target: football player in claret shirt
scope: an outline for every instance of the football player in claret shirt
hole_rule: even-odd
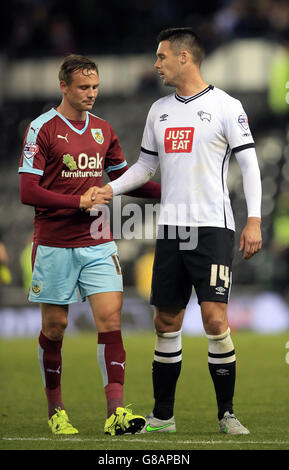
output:
[[[249,259],[261,249],[261,182],[258,162],[246,114],[240,102],[204,80],[199,69],[205,52],[199,38],[190,28],[172,28],[161,32],[158,37],[157,59],[155,67],[165,86],[173,86],[177,91],[160,99],[153,104],[148,115],[142,141],[139,159],[126,173],[117,180],[109,183],[103,188],[103,193],[110,197],[136,188],[136,177],[140,185],[149,180],[160,164],[162,191],[158,238],[156,244],[152,283],[151,302],[155,307],[156,344],[153,365],[153,385],[155,402],[152,414],[147,417],[147,423],[141,432],[172,432],[176,430],[174,415],[175,389],[181,369],[182,357],[182,325],[184,313],[194,286],[200,306],[204,328],[208,341],[208,364],[215,390],[218,408],[219,432],[231,434],[249,434],[248,430],[239,421],[234,414],[233,405],[236,365],[236,358],[227,317],[227,306],[231,285],[231,270],[233,255],[235,225],[226,181],[230,157],[233,152],[241,168],[248,215],[247,223],[241,234],[239,250],[243,252],[243,259]]]
[[[117,178],[127,170],[127,165],[116,134],[109,123],[91,113],[98,91],[99,81],[97,64],[80,55],[68,55],[60,65],[59,78],[62,100],[59,106],[43,114],[32,121],[26,130],[19,169],[21,202],[35,207],[34,231],[32,257],[33,267],[33,277],[29,295],[29,301],[41,303],[42,327],[39,338],[39,361],[48,403],[48,422],[53,434],[73,434],[78,432],[68,419],[61,395],[62,355],[62,342],[68,319],[69,304],[78,301],[77,288],[82,299],[89,298],[98,334],[98,361],[102,374],[107,404],[107,413],[104,432],[111,435],[137,432],[145,425],[145,418],[134,414],[123,405],[123,392],[125,372],[125,352],[121,336],[122,275],[115,243],[110,232],[103,237],[91,232],[92,223],[95,218],[88,211],[96,204],[107,204],[111,199],[99,193],[105,171],[112,180]],[[150,182],[130,195],[148,198],[160,198],[160,184]]]

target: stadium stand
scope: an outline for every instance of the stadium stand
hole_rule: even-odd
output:
[[[283,76],[283,87],[277,82],[284,70],[279,62],[276,66],[277,73],[271,75],[268,62],[276,56],[275,51],[281,51],[286,63],[289,55],[289,3],[282,0],[266,0],[255,2],[237,0],[208,2],[213,5],[208,11],[208,5],[195,7],[188,1],[179,2],[175,0],[155,2],[148,0],[144,1],[110,2],[110,9],[105,8],[105,1],[96,2],[85,0],[80,3],[72,2],[67,10],[64,2],[52,0],[48,1],[11,0],[2,6],[6,20],[0,33],[0,60],[3,66],[0,96],[0,183],[1,191],[0,210],[1,230],[8,250],[13,279],[13,285],[6,287],[2,301],[7,304],[20,304],[26,301],[26,295],[22,287],[21,269],[19,259],[32,227],[33,211],[19,202],[18,178],[17,173],[23,135],[28,122],[44,111],[57,104],[57,96],[41,99],[41,88],[37,96],[12,97],[9,91],[14,83],[7,79],[7,70],[14,65],[23,65],[25,60],[31,61],[31,67],[40,64],[47,58],[53,58],[58,62],[63,54],[73,51],[111,61],[121,58],[122,62],[142,54],[153,59],[156,33],[164,27],[180,25],[195,27],[205,40],[210,66],[219,59],[226,60],[225,66],[214,69],[228,85],[225,89],[241,100],[249,116],[251,129],[255,137],[263,184],[263,229],[264,249],[248,263],[244,264],[237,253],[234,263],[234,286],[253,286],[281,291],[283,296],[288,299],[288,257],[284,256],[289,245],[287,238],[280,246],[280,198],[289,194],[289,76]],[[99,95],[94,112],[111,123],[118,135],[129,165],[137,159],[146,114],[152,102],[167,91],[162,90],[153,74],[145,72],[133,94],[125,94],[116,88],[114,93]],[[232,156],[229,177],[229,186],[237,224],[236,251],[239,236],[246,214],[240,170]],[[135,241],[133,249],[128,250],[124,240],[119,243],[126,274],[125,282],[128,287],[134,288],[134,259],[145,250],[141,240]],[[259,75],[255,77],[254,72],[257,65],[248,63],[248,57],[255,57],[259,65]],[[277,97],[272,91],[281,90]],[[277,106],[281,95],[282,106]],[[101,81],[105,79],[99,69]],[[247,67],[239,67],[247,61]]]

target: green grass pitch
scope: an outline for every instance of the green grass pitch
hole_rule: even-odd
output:
[[[237,356],[237,378],[234,403],[236,415],[244,425],[250,429],[251,435],[241,436],[226,436],[218,433],[218,428],[215,396],[207,365],[207,341],[205,337],[183,337],[183,366],[177,389],[175,412],[177,432],[172,434],[158,433],[110,437],[103,434],[106,407],[101,375],[97,363],[97,335],[92,333],[66,336],[63,345],[63,372],[62,385],[64,402],[72,423],[80,430],[78,435],[61,438],[52,435],[47,424],[47,407],[37,358],[38,338],[0,340],[0,364],[1,378],[0,449],[9,450],[147,450],[289,450],[289,365],[285,359],[287,353],[286,344],[289,339],[289,333],[263,335],[250,332],[237,332],[232,334]],[[126,371],[125,404],[131,404],[135,413],[146,414],[152,410],[151,366],[154,344],[153,333],[128,333],[123,335],[127,356]]]

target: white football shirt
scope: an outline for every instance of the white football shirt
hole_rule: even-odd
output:
[[[153,104],[148,114],[141,146],[142,154],[153,155],[159,158],[161,175],[162,193],[160,213],[158,223],[162,224],[186,226],[207,226],[224,227],[234,230],[235,226],[226,180],[231,153],[241,151],[255,146],[249,127],[247,116],[239,100],[232,97],[222,90],[210,85],[200,93],[190,97],[182,97],[174,93],[160,99]]]

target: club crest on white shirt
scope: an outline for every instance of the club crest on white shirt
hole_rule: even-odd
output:
[[[198,111],[197,114],[200,118],[202,121],[207,120],[209,123],[211,120],[211,114],[204,111]]]

